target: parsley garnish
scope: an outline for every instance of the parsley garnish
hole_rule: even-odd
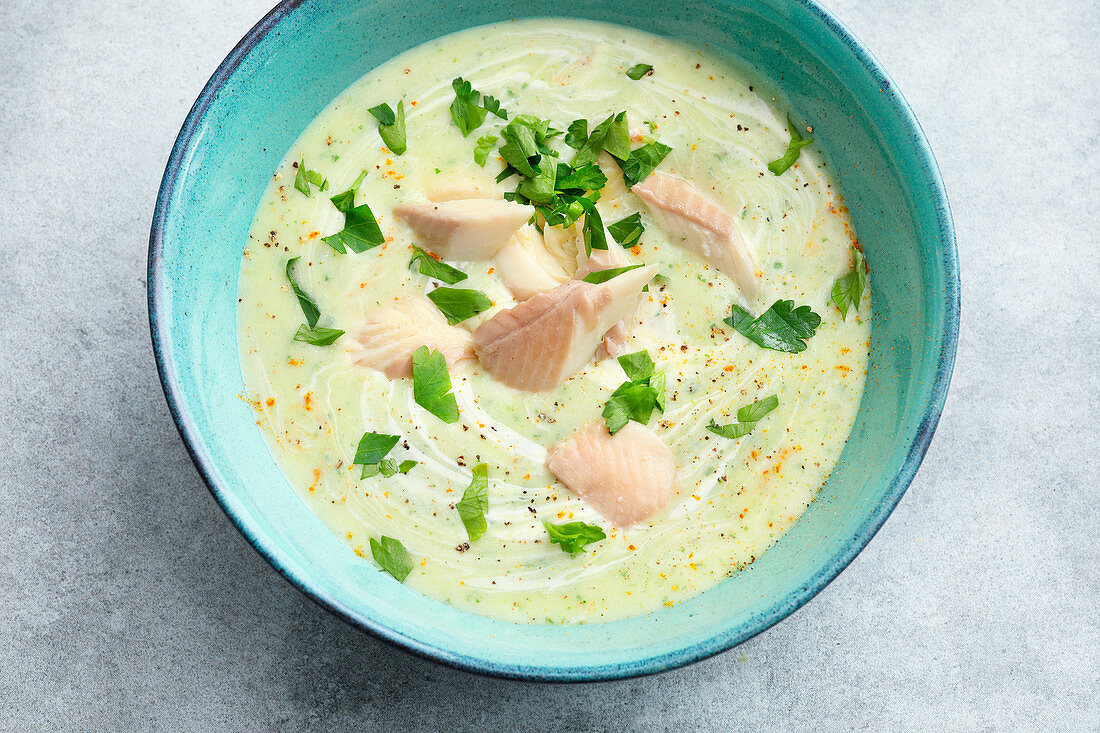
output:
[[[428,346],[421,346],[413,352],[412,361],[413,383],[413,396],[416,403],[446,423],[454,423],[458,421],[459,412],[456,399],[451,391],[452,387],[444,356],[437,351],[429,351]]]
[[[640,80],[643,76],[652,74],[653,66],[649,64],[643,64],[639,63],[627,70],[626,75],[633,80]]]
[[[473,89],[471,83],[459,77],[452,81],[455,98],[450,106],[450,110],[452,119],[464,137],[482,124],[487,114],[487,110],[479,105],[480,93]]]
[[[559,155],[546,144],[561,132],[550,127],[549,121],[526,115],[518,115],[499,132],[502,143],[498,151],[508,164],[497,178],[498,183],[518,173],[522,178],[514,191],[504,195],[507,200],[534,205],[538,214],[551,226],[569,227],[584,215],[583,234],[586,252],[590,254],[593,249],[608,249],[602,219],[595,205],[599,192],[607,183],[606,176],[594,160],[602,149],[615,150],[624,155],[629,154],[629,137],[624,112],[610,117],[595,129],[591,137],[585,137],[586,120],[577,120],[572,123],[565,142],[570,145],[583,145],[571,165],[557,159]]]
[[[399,465],[394,459],[386,458],[381,461],[379,465],[379,471],[383,477],[390,477],[398,473],[405,474],[418,464],[412,459],[403,461]]]
[[[415,263],[421,274],[448,284],[455,284],[468,278],[467,274],[458,269],[437,260],[424,250],[414,245],[412,257],[409,262],[409,269],[412,270]]]
[[[511,168],[523,175],[532,177],[538,174],[536,167],[540,163],[543,151],[552,152],[545,145],[548,138],[550,129],[548,120],[543,120],[527,115],[518,115],[500,131],[500,136],[503,141],[499,151]]]
[[[637,212],[607,226],[608,230],[616,242],[625,248],[630,248],[639,242],[641,236],[644,232],[644,227],[641,222],[641,214]]]
[[[345,213],[354,207],[354,199],[359,186],[368,173],[364,169],[350,187],[344,191],[331,197],[330,200],[338,211]]]
[[[719,425],[712,419],[706,427],[709,431],[729,439],[736,439],[742,437],[752,431],[760,420],[778,406],[779,402],[777,394],[741,407],[736,414],[738,422],[733,424]]]
[[[405,117],[403,102],[399,100],[396,113],[385,103],[368,110],[379,122],[379,134],[388,149],[394,154],[399,156],[406,152],[407,147]]]
[[[600,284],[626,272],[642,267],[641,263],[627,266],[602,270],[594,271],[585,276],[581,281],[593,284]]]
[[[361,477],[367,478],[381,473],[385,478],[400,473],[404,474],[417,465],[416,461],[410,460],[404,461],[399,464],[394,460],[386,457],[399,440],[399,436],[366,432],[359,442],[353,463],[363,466]]]
[[[589,191],[597,191],[603,188],[607,182],[607,177],[597,164],[590,164],[577,168],[573,168],[563,163],[559,163],[557,167],[557,178],[555,186],[558,191],[571,192],[579,195]]]
[[[294,183],[294,187],[306,196],[311,196],[310,184],[316,186],[318,191],[325,191],[328,187],[328,181],[322,177],[318,171],[307,169],[304,158],[298,164]]]
[[[306,324],[302,324],[293,338],[294,341],[302,342],[317,346],[328,346],[335,342],[340,336],[344,334],[343,330],[330,328],[318,327],[313,327]]]
[[[516,194],[525,198],[532,203],[546,205],[553,203],[556,189],[556,180],[557,166],[552,162],[544,159],[540,168],[536,169],[534,175],[524,178],[518,185],[515,191]]]
[[[301,257],[293,257],[288,260],[285,267],[286,276],[306,318],[307,323],[301,325],[293,338],[294,341],[302,342],[317,346],[329,346],[345,332],[339,329],[325,328],[316,327],[320,316],[320,311],[316,304],[296,282],[292,274],[293,266]]]
[[[385,239],[370,208],[367,204],[362,204],[345,210],[345,225],[341,231],[322,238],[326,243],[336,251],[343,254],[348,248],[357,254],[384,243]]]
[[[478,290],[443,287],[438,287],[426,295],[445,316],[450,325],[454,325],[470,318],[492,307],[492,303],[485,294]]]
[[[296,296],[301,307],[309,327],[311,328],[315,327],[320,317],[320,313],[319,309],[314,302],[300,287],[296,282],[292,274],[292,266],[301,258],[296,256],[288,260],[285,267],[286,276]]]
[[[408,552],[400,541],[383,535],[379,540],[371,538],[370,542],[373,559],[387,572],[399,582],[403,582],[413,568],[413,564]]]
[[[400,440],[400,436],[394,435],[374,433],[368,431],[361,437],[352,463],[365,466],[378,464]]]
[[[556,525],[543,521],[552,543],[560,544],[562,550],[574,556],[585,552],[585,546],[591,543],[597,542],[606,538],[605,532],[598,526],[578,521]]]
[[[606,151],[614,157],[620,160],[626,160],[630,155],[629,143],[630,139],[625,111],[610,116],[594,128],[584,143],[577,151],[572,161],[573,167],[579,167],[596,161],[601,151]]]
[[[665,373],[655,371],[655,365],[647,352],[643,351],[617,357],[619,362],[630,381],[625,382],[612,393],[602,413],[609,432],[612,436],[625,426],[629,420],[633,420],[643,425],[648,423],[655,408],[663,413],[665,392]]]
[[[490,95],[483,95],[481,104],[485,109],[501,119],[508,120],[508,112],[502,108],[499,100]]]
[[[482,96],[478,91],[473,89],[470,82],[458,77],[451,82],[456,97],[450,107],[452,119],[464,137],[481,125],[489,112],[503,119],[508,120],[507,112],[501,108],[500,101],[489,95]]]
[[[671,147],[657,141],[651,141],[631,151],[626,159],[616,160],[622,172],[625,186],[629,188],[648,177],[671,151]]]
[[[588,139],[588,123],[586,119],[576,119],[568,127],[564,139],[565,144],[575,150],[579,150],[584,146]]]
[[[487,527],[486,515],[488,510],[488,476],[487,465],[483,463],[475,466],[472,470],[472,479],[470,485],[466,488],[460,501],[456,502],[455,507],[468,534],[469,542],[474,542],[485,534]]]
[[[851,250],[854,262],[851,270],[835,282],[832,291],[831,299],[840,311],[844,320],[850,307],[857,311],[866,285],[866,261],[862,252],[857,248],[853,246]]]
[[[498,139],[495,135],[480,136],[475,144],[473,157],[475,161],[479,166],[484,167],[486,164],[488,156]]]
[[[808,304],[796,308],[792,300],[777,300],[770,308],[758,317],[754,319],[750,313],[736,304],[732,306],[732,316],[722,320],[740,333],[763,348],[792,353],[801,352],[807,348],[806,340],[813,336],[821,321],[820,316],[812,311]]]
[[[803,138],[799,130],[792,122],[789,113],[787,119],[787,125],[791,138],[784,155],[780,158],[768,164],[768,169],[776,176],[780,175],[792,166],[799,158],[801,149],[813,142],[813,138]]]
[[[358,444],[353,464],[368,465],[379,463],[400,440],[400,436],[394,435],[365,432]]]
[[[544,217],[546,223],[552,226],[567,227],[572,226],[585,212],[585,206],[580,199],[585,197],[567,194],[556,196],[555,200],[557,204],[554,208],[544,207],[537,207],[538,212]]]
[[[655,364],[649,355],[646,351],[641,351],[617,357],[618,362],[630,380],[640,380],[650,378],[655,372]]]
[[[581,197],[576,200],[583,206],[585,213],[584,223],[582,231],[586,254],[591,255],[592,250],[608,250],[602,219],[593,201],[587,198]]]

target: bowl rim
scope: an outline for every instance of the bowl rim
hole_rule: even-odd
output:
[[[289,563],[282,549],[264,544],[249,516],[237,507],[218,478],[208,456],[199,449],[202,435],[184,408],[176,368],[166,342],[165,310],[161,290],[164,226],[183,163],[194,152],[196,132],[215,97],[256,45],[306,0],[281,0],[239,41],[208,80],[190,110],[175,141],[159,189],[152,220],[147,265],[147,296],[153,352],[160,380],[173,421],[196,468],[220,507],[252,547],[297,589],[326,610],[355,627],[415,655],[462,670],[503,678],[537,681],[581,682],[630,678],[674,669],[726,651],[765,631],[806,604],[847,567],[877,533],[905,493],[925,455],[942,414],[957,352],[960,309],[960,286],[956,238],[951,211],[941,173],[925,135],[908,102],[876,58],[833,13],[814,0],[792,0],[813,14],[850,52],[879,85],[899,115],[916,149],[917,160],[929,180],[939,237],[941,265],[945,274],[943,335],[929,401],[905,459],[870,516],[835,555],[806,582],[732,634],[718,628],[713,635],[691,646],[625,663],[615,661],[591,665],[558,666],[516,665],[456,653],[424,642],[389,628],[312,586],[311,579]]]

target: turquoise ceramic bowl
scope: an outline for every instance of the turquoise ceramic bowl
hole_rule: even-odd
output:
[[[311,0],[284,2],[260,22],[227,57],[198,98],[179,135],[167,166],[152,225],[148,284],[153,344],[168,403],[194,461],[224,510],[259,552],[304,593],[351,623],[416,653],[458,667],[508,677],[550,680],[608,679],[667,670],[732,647],[784,618],[811,598],[846,566],[881,526],[908,486],[932,437],[947,392],[956,346],[959,299],[956,250],[948,204],[936,164],[911,110],[880,66],[834,17],[810,0],[599,0],[568,5],[542,0],[503,0],[455,5],[431,0]],[[786,92],[798,117],[813,122],[818,143],[830,157],[870,264],[875,308],[868,384],[853,434],[821,497],[780,541],[750,568],[691,601],[634,620],[570,627],[520,626],[468,614],[414,593],[354,554],[304,506],[275,465],[245,401],[238,358],[235,307],[241,249],[268,177],[297,136],[330,100],[363,73],[412,46],[460,29],[511,18],[555,15],[563,11],[702,43],[738,56]]]

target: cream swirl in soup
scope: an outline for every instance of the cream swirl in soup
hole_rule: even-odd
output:
[[[684,601],[750,565],[799,518],[835,466],[855,418],[866,377],[872,305],[861,256],[836,184],[812,139],[829,131],[809,129],[775,89],[710,50],[617,26],[556,18],[511,22],[471,29],[417,47],[364,75],[321,112],[289,150],[265,191],[244,249],[239,288],[239,342],[246,393],[277,462],[306,505],[354,552],[424,594],[464,609],[517,622],[576,623],[620,619]]]

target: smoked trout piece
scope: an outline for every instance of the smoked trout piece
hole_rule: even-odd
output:
[[[567,280],[569,276],[558,259],[547,251],[542,234],[533,225],[525,224],[514,234],[496,254],[497,272],[517,301],[523,301],[538,293],[551,290]]]
[[[654,218],[673,243],[687,250],[732,278],[747,300],[754,298],[758,289],[755,260],[733,217],[719,204],[705,195],[684,179],[660,171],[656,171],[630,189],[644,201]]]
[[[505,243],[535,212],[532,207],[501,200],[472,198],[445,201],[401,204],[394,209],[395,215],[407,224],[417,236],[422,247],[445,259],[454,260],[479,260],[491,258]]]
[[[635,306],[639,293],[656,273],[656,266],[645,266],[619,275],[602,284],[593,284],[571,279],[552,290],[537,294],[512,308],[503,310],[481,325],[474,333],[475,350],[482,365],[488,373],[504,384],[517,389],[535,392],[553,389],[590,362],[608,330],[620,320],[629,309]]]
[[[590,255],[586,254],[582,246],[577,255],[578,269],[573,277],[580,279],[593,272],[627,266],[635,264],[622,248],[609,241],[607,250],[592,250]],[[629,326],[637,309],[638,299],[635,299],[634,307],[628,309],[623,318],[608,330],[595,355],[597,361],[617,357],[623,350],[629,335]]]
[[[602,420],[589,423],[549,450],[547,465],[550,471],[570,490],[619,527],[627,527],[653,516],[666,506],[675,493],[674,484],[677,467],[673,453],[651,429],[632,420],[611,436]]]
[[[355,333],[349,353],[354,363],[380,371],[391,379],[406,377],[412,374],[412,353],[423,344],[443,355],[449,368],[462,361],[475,358],[472,338],[469,332],[464,329],[449,325],[436,306],[425,297],[416,296],[402,299],[392,305],[370,312]]]

